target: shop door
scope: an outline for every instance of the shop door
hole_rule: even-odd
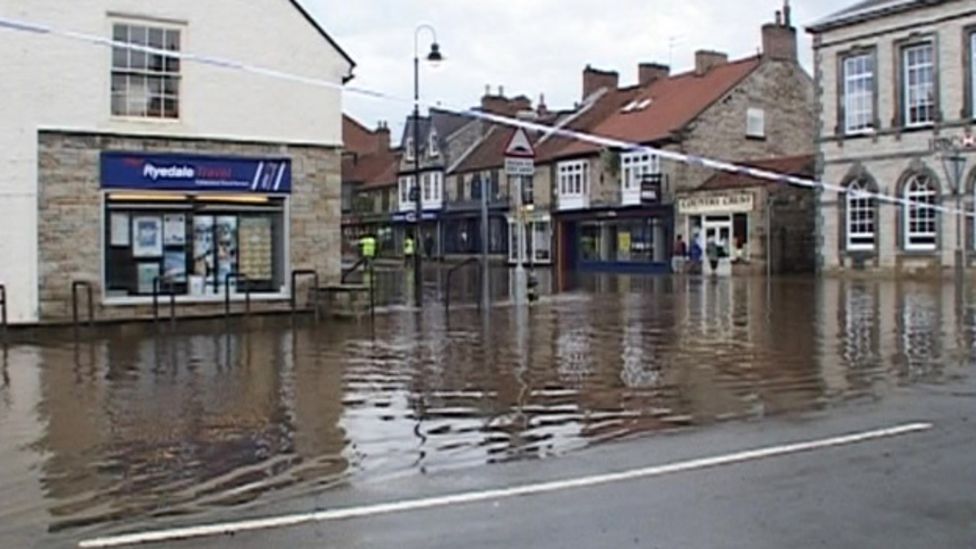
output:
[[[706,244],[713,239],[717,244],[724,243],[727,247],[732,242],[733,224],[731,216],[706,216],[703,223],[704,236]]]

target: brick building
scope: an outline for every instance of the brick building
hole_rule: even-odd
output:
[[[819,195],[819,265],[825,273],[921,274],[938,276],[958,265],[972,266],[976,240],[972,218],[963,218],[959,211],[973,212],[975,168],[958,177],[943,164],[943,155],[932,151],[934,141],[961,149],[960,155],[972,169],[976,154],[970,132],[976,115],[976,7],[969,1],[925,1],[872,0],[859,2],[811,26],[815,49],[819,119],[819,173],[825,182],[844,186],[844,192],[826,190]],[[860,190],[907,202],[899,204],[850,191]],[[927,206],[948,208],[941,211]]]

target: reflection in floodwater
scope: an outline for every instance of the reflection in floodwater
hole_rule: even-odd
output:
[[[175,331],[136,327],[110,329],[91,339],[16,346],[4,351],[0,400],[0,540],[28,544],[42,534],[67,535],[108,523],[135,524],[164,516],[189,515],[318,492],[342,484],[375,483],[391,477],[556,455],[604,441],[737,419],[807,412],[857,399],[882,399],[896,385],[950,381],[968,371],[974,342],[973,309],[958,306],[953,286],[863,282],[784,280],[767,286],[763,281],[598,277],[574,281],[569,292],[549,296],[530,310],[503,307],[481,312],[468,306],[448,315],[437,305],[421,313],[401,312],[377,317],[375,325],[290,323],[284,318],[255,319],[248,327],[227,328],[222,322],[178,325]],[[460,298],[478,295],[477,276],[472,273],[456,290]],[[387,277],[386,296],[397,293],[395,277]],[[508,290],[505,280],[492,286],[497,298]]]

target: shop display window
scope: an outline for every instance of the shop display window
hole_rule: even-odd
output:
[[[286,272],[284,199],[259,196],[193,196],[175,194],[145,195],[110,193],[105,196],[105,288],[109,298],[152,296],[154,284],[159,284],[162,293],[174,292],[178,295],[199,297],[223,295],[228,282],[233,292],[244,291],[276,294],[284,292]]]

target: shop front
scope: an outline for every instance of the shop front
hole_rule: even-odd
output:
[[[287,207],[292,184],[290,159],[281,158],[238,158],[173,155],[152,155],[124,152],[106,152],[101,155],[101,184],[104,206],[103,222],[104,291],[107,304],[153,295],[154,288],[165,287],[165,292],[199,299],[247,290],[254,296],[287,294]]]
[[[559,251],[563,258],[561,262],[565,269],[586,272],[664,273],[670,270],[672,211],[670,205],[592,211],[577,215],[560,215],[558,234]]]
[[[535,265],[551,265],[553,261],[552,244],[553,239],[552,220],[551,215],[546,212],[533,212],[526,215],[525,222],[525,248],[523,257],[528,264]],[[519,259],[517,221],[513,216],[507,217],[509,239],[510,243],[508,247],[508,262],[512,265],[518,264]]]
[[[420,225],[420,239],[416,238],[417,224],[417,218],[415,213],[411,211],[392,214],[392,232],[396,248],[399,252],[399,256],[403,254],[405,239],[409,236],[415,239],[416,249],[426,257],[433,258],[442,257],[442,224],[439,212],[431,211],[426,211],[422,213]]]
[[[292,270],[315,270],[323,283],[338,278],[341,241],[339,214],[338,149],[327,147],[298,147],[170,139],[149,141],[137,138],[53,132],[40,135],[38,182],[40,190],[38,225],[40,320],[70,319],[73,282],[83,282],[92,288],[97,319],[144,318],[152,313],[153,294],[174,295],[182,316],[207,315],[222,312],[225,298],[237,301],[250,294],[254,312],[287,308]],[[325,166],[321,173],[293,172],[297,157],[303,166]]]
[[[756,209],[756,200],[753,192],[729,192],[723,193],[702,192],[678,198],[679,233],[689,246],[697,239],[703,250],[712,242],[720,258],[728,258],[734,263],[748,263],[753,255],[750,245],[751,227],[755,225],[757,220],[749,218]]]

